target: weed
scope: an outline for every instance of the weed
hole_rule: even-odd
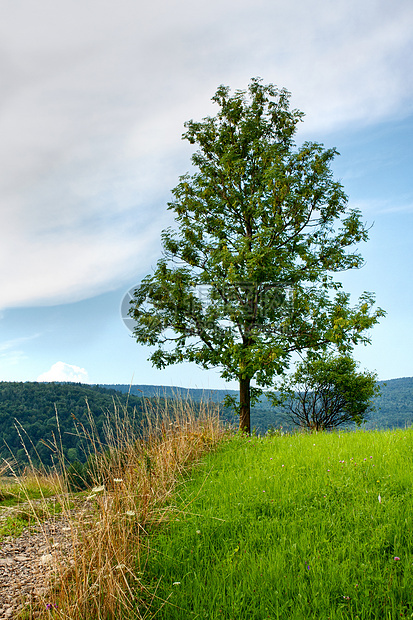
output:
[[[142,585],[147,559],[148,531],[156,531],[174,509],[171,499],[175,488],[182,483],[183,477],[191,466],[225,435],[215,411],[211,412],[205,407],[195,410],[190,403],[160,401],[157,408],[149,402],[144,428],[138,428],[132,415],[115,404],[113,412],[108,413],[103,434],[95,430],[92,415],[88,429],[81,425],[79,433],[86,437],[91,448],[84,467],[66,468],[64,458],[60,459],[61,476],[56,475],[57,487],[54,493],[63,518],[67,520],[73,538],[72,557],[58,557],[57,568],[46,597],[40,597],[39,603],[33,610],[37,618],[63,618],[73,620],[92,618],[108,620],[123,617],[145,618],[156,595],[156,586],[152,589]],[[41,476],[33,471],[31,475],[37,485],[40,504],[33,501],[35,491],[26,479],[16,477],[19,501],[24,496],[32,512],[32,518],[40,524],[43,519],[53,515],[52,505],[48,503]],[[51,447],[55,454],[62,454],[57,439]],[[86,488],[86,493],[73,495],[71,489]]]

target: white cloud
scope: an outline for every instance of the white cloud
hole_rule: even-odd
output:
[[[71,365],[64,362],[59,361],[54,364],[51,367],[47,372],[41,374],[36,380],[40,382],[51,382],[55,381],[60,382],[76,382],[89,383],[89,378],[86,370],[75,365]]]
[[[0,253],[0,279],[4,283],[0,295],[0,307],[27,305],[28,300],[31,305],[53,304],[78,301],[118,287],[124,281],[149,268],[151,259],[159,254],[159,225],[151,224],[142,225],[142,231],[137,230],[136,223],[131,222],[131,230],[128,230],[127,221],[122,223],[115,221],[111,227],[110,221],[99,230],[93,228],[68,230],[58,226],[56,231],[39,233],[31,239],[29,230],[5,238]]]
[[[16,338],[6,341],[0,343],[0,355],[1,355],[21,346],[23,343],[33,339],[34,338],[38,337],[38,334],[32,335],[34,336]]]
[[[307,113],[304,131],[315,132],[402,115],[412,110],[413,81],[411,72],[413,13],[412,0],[353,0],[289,0],[198,0],[196,6],[187,0],[176,3],[159,0],[144,4],[132,0],[36,1],[25,0],[0,6],[0,68],[4,81],[0,111],[1,226],[0,233],[0,308],[76,301],[114,288],[145,272],[159,255],[159,231],[171,223],[164,207],[177,178],[189,168],[189,149],[180,141],[184,120],[205,116],[213,110],[209,99],[220,82],[242,89],[252,76],[261,75],[265,82],[274,82],[293,91],[293,104]]]
[[[35,333],[34,335],[10,339],[0,343],[0,367],[2,370],[19,364],[19,363],[28,358],[22,347],[27,342],[39,337],[40,333]]]
[[[27,355],[22,351],[17,349],[15,350],[10,350],[2,351],[0,348],[0,368],[2,371],[8,369],[12,366],[16,366],[22,362],[22,361],[27,359]]]

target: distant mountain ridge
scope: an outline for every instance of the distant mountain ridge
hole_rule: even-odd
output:
[[[413,377],[405,377],[378,382],[381,389],[380,395],[374,398],[373,402],[376,409],[370,413],[370,417],[363,428],[374,429],[402,428],[413,424]],[[227,394],[231,396],[237,396],[238,392],[234,390],[186,388],[173,386],[138,385],[118,384],[102,384],[101,387],[148,398],[159,397],[173,398],[178,396],[191,399],[197,402],[201,400],[210,400],[216,403],[221,403]],[[252,408],[252,424],[260,433],[265,433],[269,426],[289,428],[279,408],[274,408],[264,396],[259,404]]]
[[[100,387],[76,383],[0,382],[0,466],[3,458],[8,460],[15,457],[19,463],[27,463],[27,453],[36,466],[43,464],[49,466],[58,455],[51,444],[55,443],[63,448],[65,458],[70,461],[85,460],[88,442],[84,429],[90,430],[90,418],[92,418],[94,427],[93,433],[102,439],[108,411],[114,411],[114,401],[120,410],[128,404],[128,410],[135,410],[137,422],[142,418],[143,398]]]
[[[413,424],[413,377],[404,377],[378,382],[381,388],[381,394],[374,399],[374,403],[376,407],[376,411],[372,412],[370,419],[366,424],[366,429],[377,428],[381,429],[390,428],[402,428]]]
[[[202,400],[210,400],[219,403],[224,399],[227,394],[232,395],[236,395],[239,393],[235,390],[211,389],[189,388],[174,386],[143,385],[115,384],[99,384],[99,386],[107,389],[149,398],[160,397],[173,398],[177,396],[184,398],[188,398],[198,402]]]
[[[146,399],[169,398],[190,398],[196,405],[202,400],[220,404],[227,394],[237,397],[238,391],[231,390],[198,389],[166,386],[114,384],[91,385],[76,383],[0,382],[0,459],[9,459],[13,453],[20,464],[28,459],[15,426],[20,424],[26,447],[34,463],[51,464],[53,456],[47,445],[53,441],[53,437],[60,439],[60,433],[65,456],[69,461],[84,460],[85,442],[78,434],[79,425],[89,426],[89,411],[98,433],[102,433],[107,412],[113,411],[115,402],[123,408],[127,405],[129,411],[134,411],[137,422],[142,419]],[[364,428],[374,429],[402,428],[413,425],[413,376],[379,382],[382,394],[375,398],[376,411],[372,412]],[[275,408],[263,397],[252,409],[252,427],[262,435],[271,427],[291,430],[291,425],[285,419],[280,408]],[[238,420],[232,411],[220,407],[223,419],[237,426]],[[57,424],[56,410],[59,420]]]

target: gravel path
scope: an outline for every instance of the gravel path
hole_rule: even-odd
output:
[[[73,519],[71,528],[67,517],[57,515],[30,528],[26,528],[17,538],[9,537],[0,542],[0,620],[16,618],[18,613],[24,606],[33,604],[41,597],[43,604],[47,604],[47,592],[51,577],[55,572],[58,564],[70,562],[75,536],[73,529]],[[19,508],[0,508],[0,523],[17,510],[21,511],[25,506],[20,504]],[[73,510],[80,511],[82,517],[90,508],[90,504],[83,502]]]

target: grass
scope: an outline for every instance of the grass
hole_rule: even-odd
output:
[[[168,403],[154,407],[148,404],[144,437],[138,434],[132,416],[124,409],[114,406],[114,412],[108,413],[104,441],[100,440],[91,417],[89,429],[82,427],[78,430],[92,442],[89,458],[93,466],[88,473],[89,490],[85,493],[71,493],[63,457],[61,461],[62,476],[55,476],[54,498],[63,511],[60,516],[68,521],[73,548],[72,556],[59,555],[59,548],[51,548],[50,552],[56,556],[55,573],[48,590],[31,609],[25,609],[22,618],[58,618],[74,620],[117,620],[121,618],[148,618],[150,605],[156,596],[156,588],[150,589],[143,585],[142,578],[147,560],[148,538],[147,530],[166,522],[173,508],[170,503],[174,488],[198,459],[221,439],[223,431],[215,411],[211,412],[205,406],[195,413],[190,403],[177,402],[172,406]],[[50,493],[44,478],[33,470],[29,477],[15,477],[16,485],[3,486],[3,502],[26,499],[32,521],[41,527],[42,520],[56,516],[48,509]],[[14,520],[6,520],[4,526],[9,534],[18,535],[25,520],[16,515]],[[58,455],[60,443],[59,439],[50,447]]]
[[[16,519],[2,523],[8,532],[16,536],[28,518],[19,513],[23,500],[29,504],[32,522],[55,516],[56,504],[68,521],[73,543],[73,556],[57,556],[56,573],[48,591],[24,617],[73,620],[198,620],[266,620],[389,620],[413,617],[413,498],[412,494],[413,430],[284,435],[262,438],[234,435],[224,432],[215,413],[206,409],[195,413],[190,403],[177,403],[174,408],[148,408],[145,438],[137,435],[131,418],[116,406],[108,418],[104,443],[98,439],[90,420],[90,429],[79,429],[92,440],[92,478],[87,493],[71,494],[66,475],[45,477],[37,472],[0,485],[3,503],[16,502]]]
[[[27,502],[31,500],[38,500],[50,497],[54,497],[61,489],[61,482],[59,477],[55,472],[51,473],[37,472],[33,470],[26,471],[20,476],[11,476],[0,478],[0,507],[5,507],[18,506],[23,502]]]
[[[413,498],[412,491],[413,457],[413,429],[403,431],[342,433],[255,438],[236,437],[205,458],[204,464],[180,490],[175,514],[166,527],[151,533],[144,581],[148,591],[157,591],[152,603],[152,616],[158,620],[219,619],[357,620],[413,618]]]
[[[41,521],[54,515],[59,514],[62,510],[62,505],[53,499],[61,489],[61,478],[55,473],[38,472],[33,469],[24,472],[21,476],[13,475],[0,478],[0,542],[9,536],[16,537],[20,535],[26,527],[36,525]],[[11,465],[4,465],[0,474],[9,471],[13,474],[13,469]],[[7,516],[2,519],[2,508],[14,508],[11,512],[7,510]]]

